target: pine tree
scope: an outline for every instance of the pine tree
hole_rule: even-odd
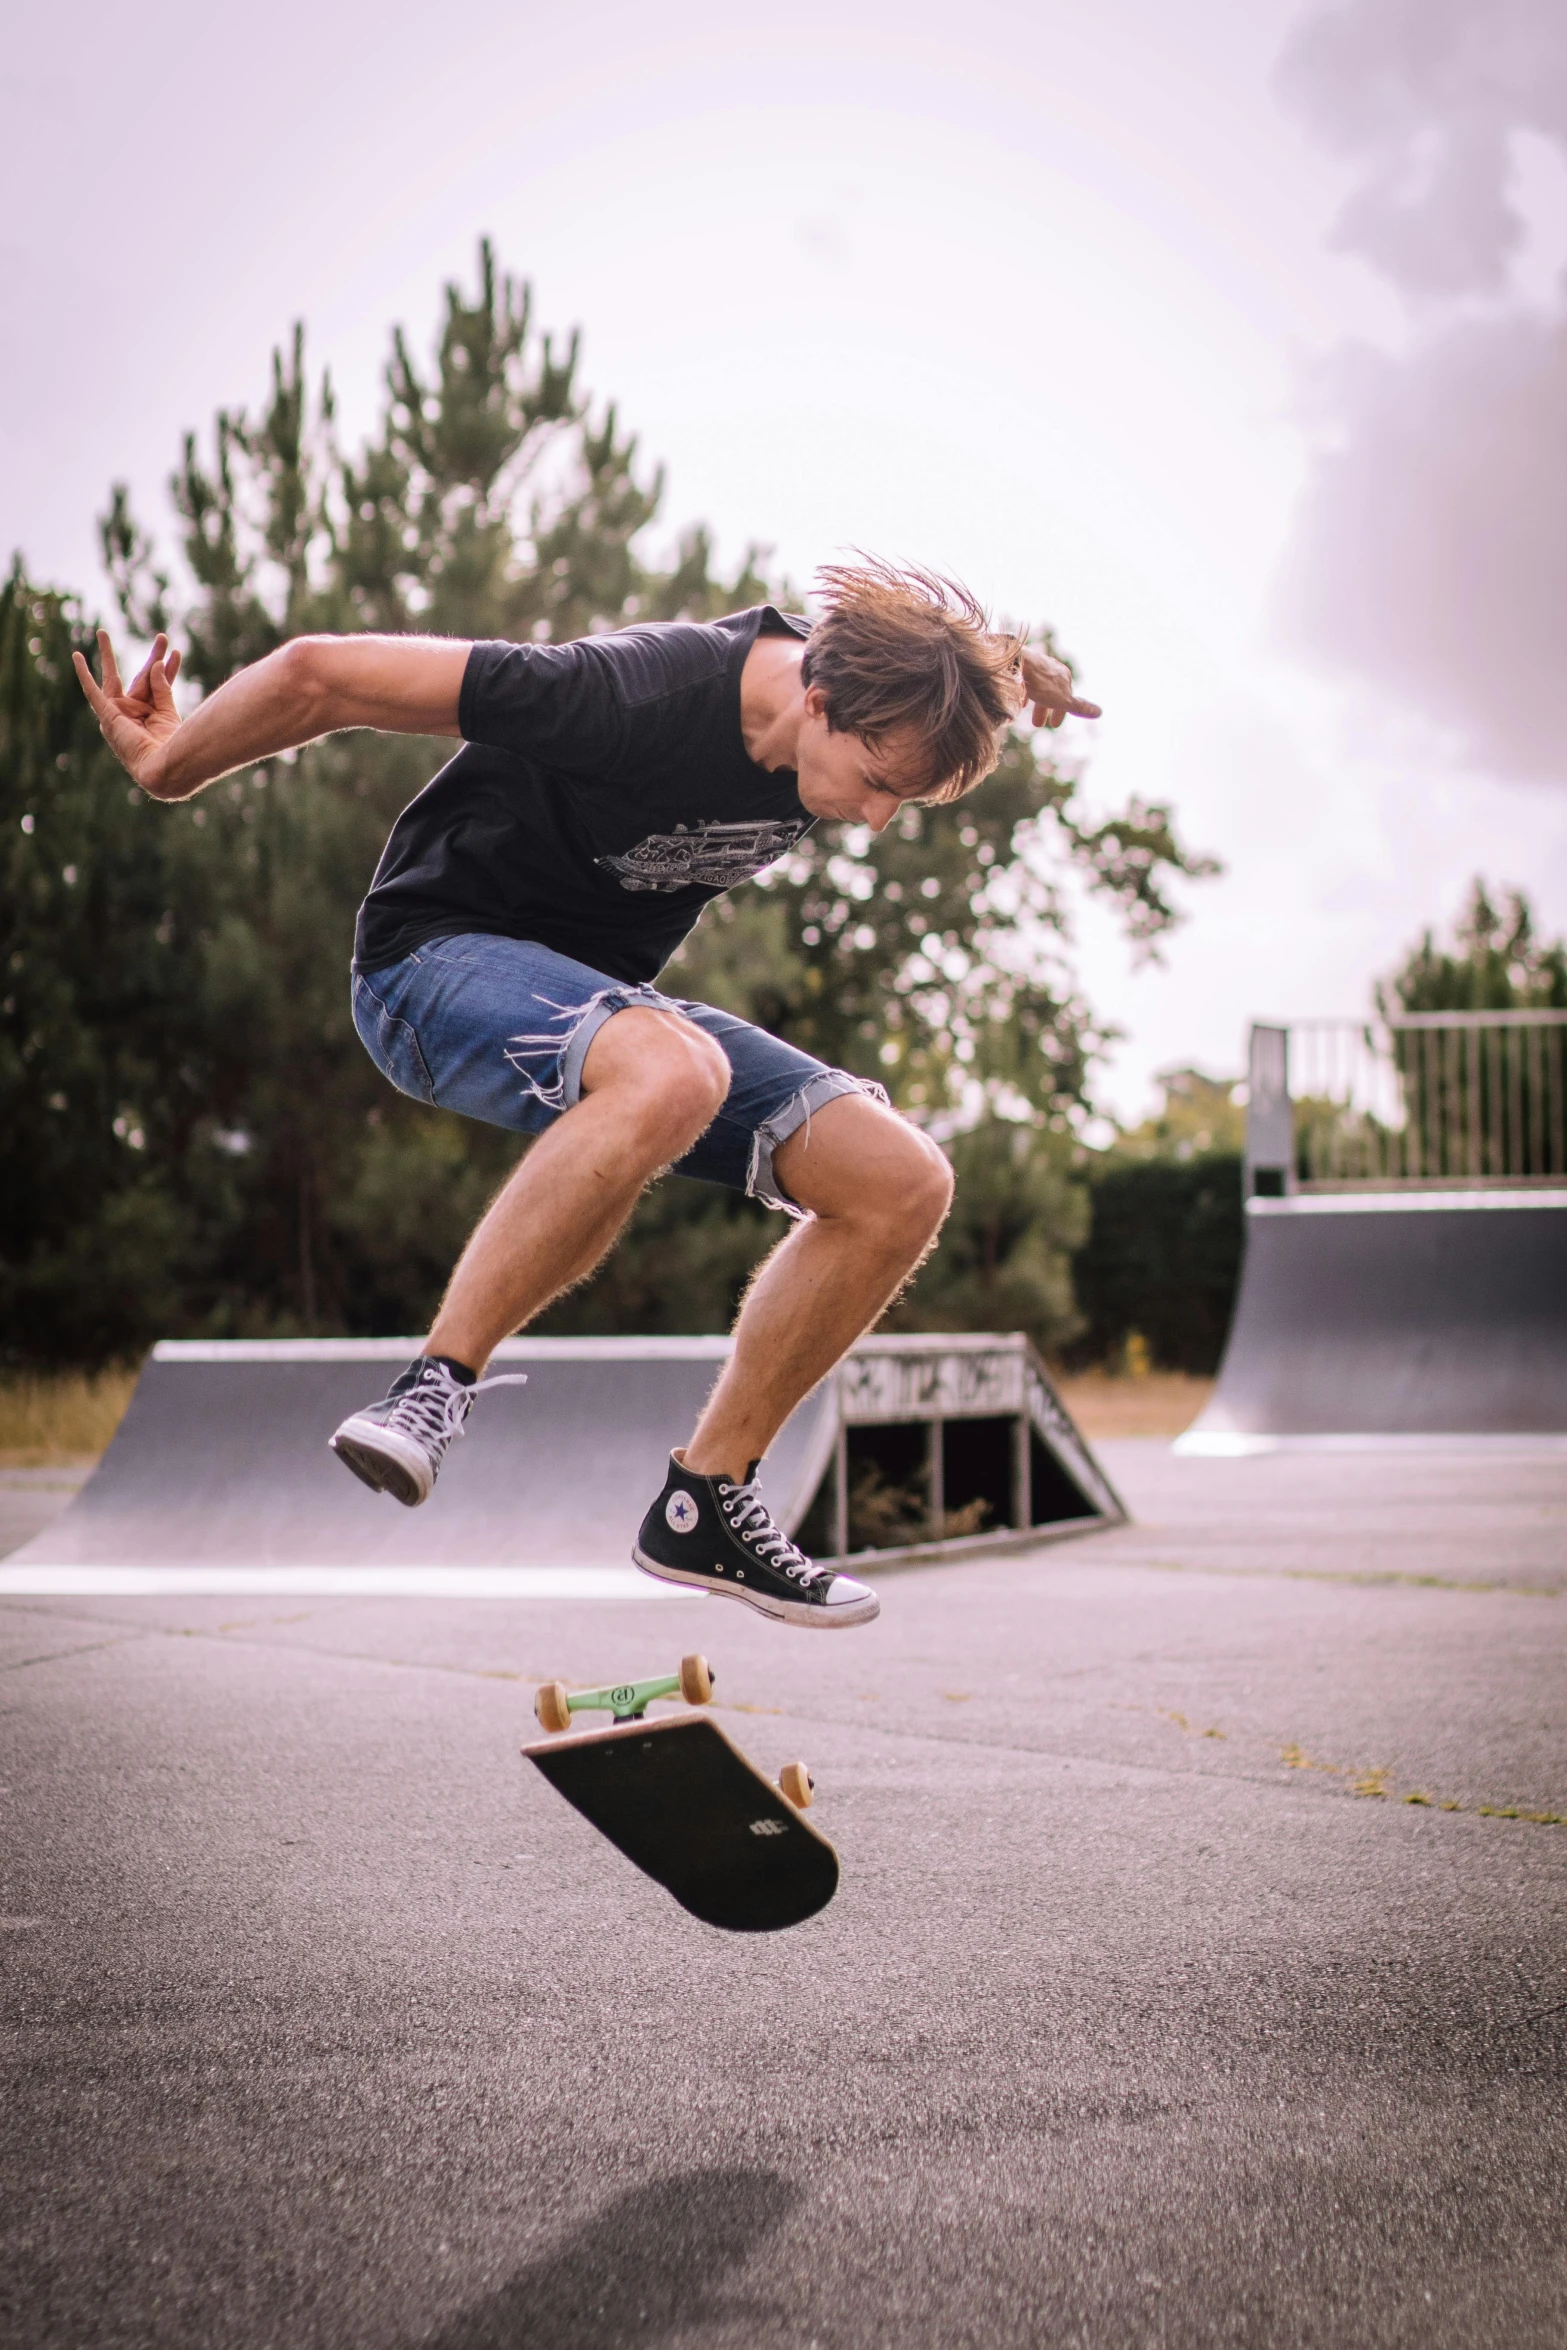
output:
[[[57,1320],[77,1354],[99,1353],[158,1332],[412,1331],[424,1326],[468,1228],[517,1155],[516,1138],[410,1104],[389,1091],[352,1034],[346,983],[354,917],[391,820],[448,754],[450,744],[353,733],[276,760],[175,809],[132,807],[59,663],[76,618],[16,579],[12,635],[54,613],[21,703],[45,709],[49,750],[11,764],[52,843],[77,838],[95,899],[93,971],[70,965],[83,1045],[105,1059],[53,1228],[97,1229],[83,1201],[141,1200],[147,1243],[126,1254],[125,1306],[91,1340],[88,1292]],[[644,618],[709,617],[770,594],[756,547],[725,580],[706,531],[688,530],[663,568],[643,552],[662,492],[612,407],[596,410],[580,386],[578,337],[560,346],[535,327],[529,291],[483,246],[473,293],[451,285],[429,364],[394,334],[379,430],[357,451],[341,447],[330,379],[311,384],[301,331],[276,355],[265,406],[219,413],[206,452],[191,434],[171,486],[181,559],[166,566],[118,488],[102,524],[104,552],[125,617],[138,637],[174,620],[191,682],[204,691],[300,631],[409,630],[554,641]],[[880,838],[823,826],[763,884],[712,906],[666,977],[670,989],[727,1004],[826,1058],[873,1077],[950,1144],[964,1180],[948,1242],[903,1312],[1024,1324],[1046,1341],[1071,1326],[1065,1251],[1078,1229],[1075,1126],[1103,1035],[1062,962],[1061,875],[1070,867],[1117,902],[1133,935],[1151,942],[1171,919],[1167,876],[1204,869],[1180,850],[1165,809],[1135,807],[1099,826],[1079,818],[1074,781],[1016,739],[996,776],[957,810],[909,811]],[[701,1185],[665,1184],[651,1194],[604,1273],[555,1308],[541,1328],[719,1329],[779,1221],[751,1203]],[[128,1114],[142,1139],[131,1171],[114,1123]],[[41,938],[19,950],[41,986],[50,956]],[[43,1230],[44,1202],[20,1207]]]
[[[1522,1030],[1502,1023],[1470,1035],[1461,1049],[1457,1031],[1393,1027],[1392,1053],[1401,1081],[1406,1128],[1399,1146],[1405,1166],[1429,1172],[1470,1172],[1478,1161],[1488,1172],[1560,1175],[1560,1106],[1567,1091],[1567,1036],[1559,1025],[1526,1023]],[[1567,940],[1541,941],[1526,895],[1510,889],[1499,905],[1478,877],[1445,947],[1428,928],[1397,971],[1377,988],[1377,1006],[1384,1020],[1411,1014],[1505,1014],[1567,1010]]]
[[[1543,942],[1538,936],[1530,903],[1522,891],[1508,890],[1498,905],[1483,878],[1476,878],[1454,928],[1450,947],[1439,945],[1434,931],[1428,928],[1397,970],[1377,990],[1378,1007],[1384,1018],[1397,1013],[1567,1009],[1567,941]]]
[[[0,588],[0,1130],[0,1350],[8,1360],[95,1360],[138,1341],[151,1322],[177,1320],[189,1252],[180,1221],[176,1164],[183,1150],[182,1060],[188,1032],[182,1006],[191,975],[164,935],[163,847],[147,804],[106,753],[76,685],[70,655],[83,640],[79,611],[65,597],[30,587],[17,564]]]

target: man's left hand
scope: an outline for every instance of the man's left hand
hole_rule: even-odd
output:
[[[1076,695],[1071,670],[1056,658],[1032,648],[1025,648],[1021,658],[1023,699],[1019,714],[1032,704],[1031,720],[1036,727],[1058,728],[1067,715],[1095,719],[1102,714],[1099,706]]]

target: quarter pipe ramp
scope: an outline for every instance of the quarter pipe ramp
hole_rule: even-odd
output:
[[[1189,1453],[1238,1452],[1289,1441],[1567,1438],[1567,1189],[1465,1189],[1340,1192],[1248,1199],[1244,1264],[1232,1325],[1214,1397],[1176,1449]]]

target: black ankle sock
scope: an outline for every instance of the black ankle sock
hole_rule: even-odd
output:
[[[458,1384],[466,1387],[476,1385],[478,1376],[477,1372],[467,1365],[449,1356],[440,1355],[428,1358],[443,1363]]]

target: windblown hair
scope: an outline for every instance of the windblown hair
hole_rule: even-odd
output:
[[[1002,730],[1017,715],[1023,634],[994,633],[978,601],[961,584],[933,571],[862,556],[853,564],[823,566],[815,584],[825,609],[813,627],[802,666],[802,680],[823,690],[830,729],[855,734],[878,748],[893,732],[908,729],[922,740],[917,767],[908,775],[929,801],[946,802],[962,797],[992,771],[1000,756]]]

